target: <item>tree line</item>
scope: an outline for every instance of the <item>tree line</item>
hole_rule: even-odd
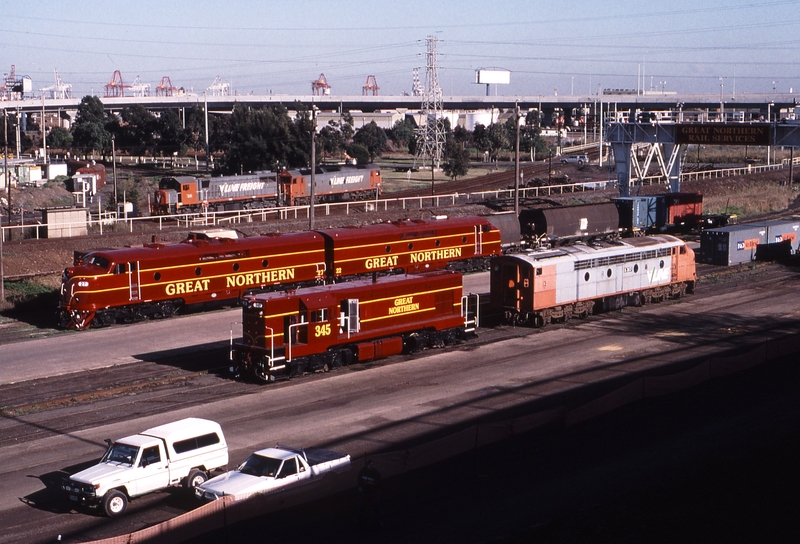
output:
[[[99,98],[87,95],[80,102],[75,120],[70,130],[54,127],[47,136],[47,147],[87,154],[108,156],[114,147],[117,152],[137,156],[147,155],[156,157],[210,154],[218,159],[214,167],[222,173],[237,173],[309,166],[311,161],[311,136],[314,125],[313,113],[301,103],[294,104],[295,116],[283,105],[256,107],[237,105],[229,115],[208,115],[208,149],[206,149],[206,115],[200,105],[185,109],[182,117],[177,109],[162,110],[156,114],[139,105],[127,106],[118,114],[107,111]],[[317,131],[316,140],[317,161],[346,158],[362,163],[371,162],[388,150],[406,150],[413,155],[417,149],[417,126],[411,115],[397,121],[391,129],[385,131],[373,121],[355,131],[351,114],[343,113],[339,121],[331,121]],[[445,142],[441,166],[447,176],[455,179],[467,174],[473,149],[478,156],[484,154],[492,161],[497,161],[501,154],[515,147],[516,131],[513,115],[508,121],[487,126],[477,124],[472,132],[460,126],[451,128],[448,118],[441,121]],[[529,114],[520,125],[520,152],[540,155],[547,154],[547,145],[541,135],[537,116]]]

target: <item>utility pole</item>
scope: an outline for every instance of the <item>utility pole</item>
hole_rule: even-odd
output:
[[[519,159],[520,137],[520,111],[518,102],[516,102],[515,107],[516,139],[515,137],[515,173],[514,208],[515,216],[519,217],[519,200],[520,178],[520,163]]]
[[[46,139],[46,132],[45,109],[45,98],[43,92],[42,97],[42,141],[44,160],[44,164],[47,165],[48,163],[48,157]]]
[[[3,251],[3,244],[4,234],[2,226],[2,221],[0,221],[0,303],[3,303],[5,301],[4,282],[4,274]]]
[[[316,107],[312,104],[312,113],[311,142],[311,164],[310,187],[309,210],[309,230],[314,230],[315,226],[315,181],[316,159],[315,155],[316,125]]]
[[[6,184],[8,197],[8,209],[9,227],[11,224],[11,186],[8,165],[8,147],[7,112],[6,108],[3,109],[4,115],[4,179]]]
[[[111,137],[112,147],[112,166],[114,189],[114,198],[115,212],[118,211],[119,206],[118,201],[118,194],[116,172],[115,144],[115,136],[113,133]]]
[[[208,117],[208,113],[207,96],[204,90],[204,113],[205,135],[205,143],[206,165],[206,172],[210,171],[209,170],[210,153],[209,152],[209,138]]]
[[[9,227],[11,223],[10,181],[8,174],[8,167],[7,156],[8,152],[7,137],[7,117],[6,108],[3,109],[4,115],[4,179],[6,184],[7,184],[9,196],[8,208],[9,216]],[[0,217],[0,303],[5,302],[4,281],[3,254],[3,246],[4,232],[2,228],[2,220]]]

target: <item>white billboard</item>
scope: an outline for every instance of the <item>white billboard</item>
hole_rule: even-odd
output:
[[[501,69],[478,69],[476,72],[476,84],[510,84],[510,71]]]

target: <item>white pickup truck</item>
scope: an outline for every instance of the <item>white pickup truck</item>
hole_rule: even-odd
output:
[[[218,423],[200,418],[189,418],[149,429],[139,434],[126,437],[114,442],[106,440],[109,447],[99,463],[64,479],[61,488],[75,504],[93,506],[101,505],[108,516],[113,517],[123,514],[131,498],[176,485],[182,485],[190,491],[210,477],[212,471],[225,469],[228,462],[228,450],[224,435]]]
[[[215,500],[224,496],[233,496],[237,501],[259,493],[267,493],[307,484],[326,474],[346,472],[350,467],[350,456],[318,448],[298,449],[282,446],[256,451],[237,469],[211,479],[197,487],[195,492],[198,498],[207,501]]]

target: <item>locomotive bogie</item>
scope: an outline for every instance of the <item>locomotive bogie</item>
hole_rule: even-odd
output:
[[[628,306],[679,297],[692,290],[696,279],[694,253],[685,243],[674,237],[664,236],[640,237],[614,243],[599,243],[592,246],[579,245],[499,257],[493,260],[491,271],[491,306],[505,315],[507,321],[542,326],[554,321],[565,321],[574,316],[586,317],[595,311],[619,309]]]
[[[324,371],[355,361],[365,361],[456,342],[465,335],[465,323],[469,316],[462,311],[461,275],[455,272],[439,271],[420,275],[394,276],[300,289],[294,291],[258,294],[246,297],[243,303],[243,338],[231,347],[236,375],[253,377],[260,381],[274,381],[313,371]]]

